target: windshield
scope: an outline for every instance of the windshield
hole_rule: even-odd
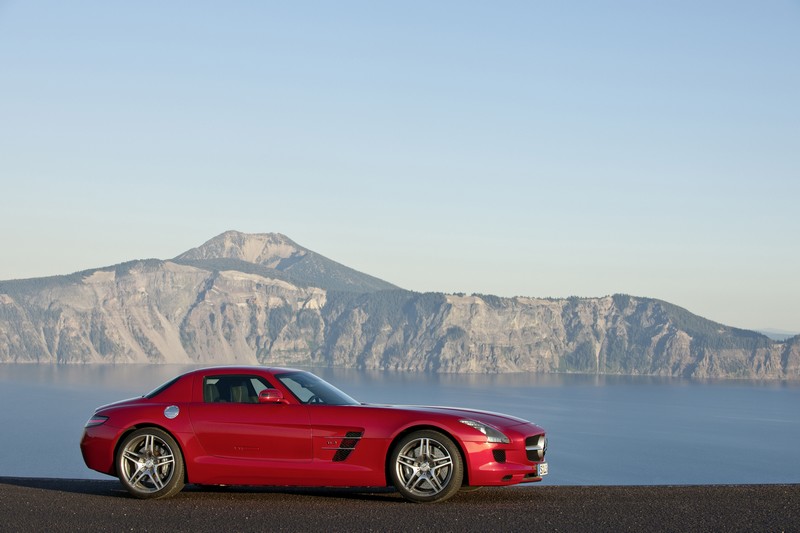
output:
[[[275,376],[301,403],[308,404],[343,405],[360,405],[358,402],[322,379],[312,374],[305,372],[299,371],[289,373],[279,374]]]

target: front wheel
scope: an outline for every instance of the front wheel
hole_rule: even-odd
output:
[[[179,492],[184,487],[184,465],[182,455],[176,442],[168,433],[157,428],[143,428],[132,433],[125,438],[119,448],[116,464],[119,480],[130,494],[137,498],[148,499],[169,497]]]
[[[390,459],[390,475],[392,483],[405,499],[415,502],[437,502],[446,500],[458,492],[461,487],[463,478],[463,462],[458,448],[450,438],[438,431],[422,430],[410,434],[399,441],[393,450]]]

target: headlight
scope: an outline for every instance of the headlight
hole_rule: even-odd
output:
[[[477,430],[487,436],[487,442],[494,443],[502,443],[506,444],[510,443],[510,439],[505,435],[493,427],[477,421],[468,419],[460,420],[460,422]]]

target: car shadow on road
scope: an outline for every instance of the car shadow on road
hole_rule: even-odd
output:
[[[5,485],[60,492],[79,494],[110,496],[116,496],[127,495],[127,493],[117,480],[61,479],[63,478],[37,478],[15,477],[0,477],[0,487]]]
[[[199,494],[208,495],[216,495],[239,494],[246,498],[262,495],[290,495],[370,501],[378,501],[404,503],[404,501],[393,488],[324,488],[237,486],[195,485],[189,483],[175,498],[192,498]],[[4,485],[65,493],[127,498],[134,499],[117,480],[99,480],[77,479],[6,477],[0,477],[0,488]]]
[[[362,500],[366,501],[373,500],[390,502],[395,501],[399,503],[405,502],[393,488],[335,487],[295,487],[215,485],[187,485],[179,495],[189,496],[193,493],[214,494],[236,494],[256,496],[273,494],[280,495],[314,496],[318,497]]]

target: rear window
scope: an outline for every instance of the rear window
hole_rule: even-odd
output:
[[[143,396],[148,399],[153,398],[168,389],[178,381],[182,376],[178,376],[165,383],[161,385],[157,388],[150,392]]]

